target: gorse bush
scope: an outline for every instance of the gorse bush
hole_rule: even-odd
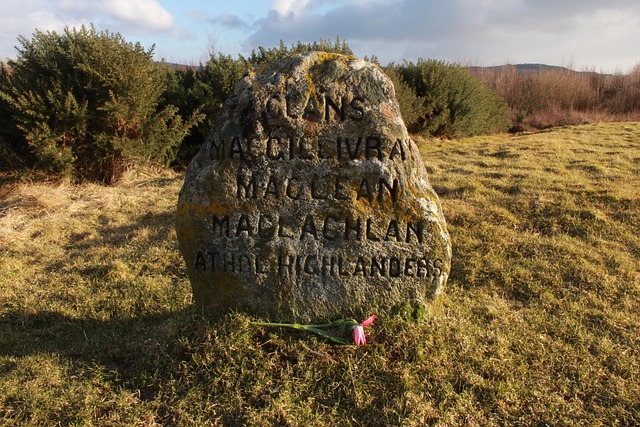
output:
[[[5,170],[16,169],[23,167],[25,160],[29,157],[29,153],[24,145],[17,144],[13,143],[20,138],[20,132],[12,119],[10,106],[0,100],[0,168]],[[9,68],[0,63],[0,89],[7,83],[10,76]]]
[[[349,55],[354,55],[346,41],[337,37],[334,43],[321,37],[319,41],[311,43],[304,43],[299,40],[297,44],[287,47],[281,39],[278,47],[269,48],[259,47],[253,50],[247,61],[250,65],[255,65],[272,62],[281,59],[311,51],[321,51]]]
[[[424,112],[424,106],[423,108],[424,98],[417,96],[413,88],[403,81],[394,65],[391,64],[384,69],[385,73],[390,79],[394,85],[395,93],[401,112],[402,118],[410,132],[418,127]]]
[[[152,60],[153,49],[146,50],[139,44],[127,43],[120,34],[83,27],[79,29],[65,29],[62,34],[36,31],[31,39],[19,37],[18,58],[8,64],[12,71],[3,79],[0,94],[21,134],[21,138],[12,142],[13,147],[23,144],[36,158],[38,165],[55,173],[75,179],[88,179],[109,182],[116,180],[127,166],[144,162],[166,164],[174,158],[178,146],[191,127],[202,118],[197,111],[184,121],[175,107],[170,105],[158,108],[164,86],[163,73]]]
[[[175,161],[179,164],[186,164],[192,159],[214,124],[218,113],[222,107],[225,100],[232,95],[236,84],[248,69],[247,61],[242,58],[235,59],[230,56],[219,53],[211,55],[207,63],[198,67],[167,68],[166,75],[166,88],[163,97],[163,105],[177,105],[182,116],[190,116],[200,111],[204,117],[183,140],[179,148]]]
[[[458,65],[445,63],[441,61],[419,59],[416,64],[408,62],[396,68],[400,78],[409,85],[422,100],[422,110],[418,121],[410,124],[414,131],[437,136],[463,136],[506,131],[510,126],[509,111],[505,102],[493,91],[484,85],[467,71]]]

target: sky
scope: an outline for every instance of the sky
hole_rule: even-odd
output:
[[[321,39],[345,39],[357,57],[376,55],[382,65],[425,58],[470,65],[487,66],[523,63],[539,63],[607,73],[628,73],[640,62],[640,2],[636,0],[283,0],[0,0],[0,60],[17,57],[18,36],[31,37],[35,30],[61,32],[64,28],[93,24],[97,29],[121,33],[127,41],[140,43],[148,48],[155,44],[154,59],[193,65],[207,61],[211,52],[245,56],[258,46],[275,47],[283,40],[287,47],[300,41],[309,43]]]

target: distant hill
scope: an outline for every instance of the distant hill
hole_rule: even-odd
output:
[[[594,71],[576,71],[565,67],[542,64],[510,64],[498,66],[490,66],[486,67],[476,66],[472,66],[464,67],[473,72],[480,71],[493,71],[499,73],[507,69],[514,67],[520,75],[531,74],[537,74],[543,72],[551,72],[549,71],[563,72],[581,74],[601,74]]]
[[[473,72],[497,72],[498,74],[507,69],[514,67],[520,75],[531,74],[537,74],[543,72],[548,72],[552,71],[582,74],[595,74],[610,75],[594,72],[596,71],[576,71],[565,67],[533,63],[534,64],[525,63],[523,64],[509,64],[497,66],[469,66],[463,67]],[[166,62],[158,62],[172,68],[184,70],[189,69],[197,70],[201,68],[203,64],[195,65],[189,65]]]
[[[197,65],[188,65],[169,62],[163,61],[156,61],[157,64],[161,64],[174,69],[184,70],[191,69],[195,71],[195,70],[199,70],[203,66],[201,64]]]

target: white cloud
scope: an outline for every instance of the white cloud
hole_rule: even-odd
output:
[[[156,34],[163,32],[177,37],[186,38],[184,29],[177,28],[171,14],[156,0],[22,0],[18,2],[13,0],[0,0],[4,3],[0,17],[0,60],[9,57],[14,57],[16,53],[13,48],[17,43],[17,37],[21,35],[27,37],[31,36],[36,29],[42,31],[61,31],[66,27],[77,27],[83,24],[87,25],[93,23],[100,29],[104,28],[114,32],[118,32],[135,37]]]
[[[159,31],[168,30],[172,28],[174,24],[174,20],[170,13],[163,8],[156,0],[105,0],[102,5],[104,12],[108,14],[112,14],[115,18],[137,25],[144,29],[151,31]]]
[[[250,28],[250,24],[237,15],[231,15],[226,13],[209,20],[212,24],[219,24],[228,29],[233,30],[247,30]]]
[[[626,70],[637,58],[632,58],[640,33],[640,3],[635,0],[570,0],[559,2],[555,0],[524,0],[514,1],[492,0],[346,0],[339,2],[328,0],[307,0],[299,3],[289,0],[274,0],[269,14],[255,23],[254,32],[247,38],[245,48],[250,49],[259,45],[267,47],[275,45],[282,39],[288,44],[298,41],[310,42],[323,38],[339,36],[346,39],[357,55],[377,55],[383,63],[393,61],[414,60],[418,57],[458,61],[478,62],[482,65],[492,65],[508,61],[560,63],[572,63],[577,67],[616,68]]]
[[[415,60],[419,57],[474,63],[480,65],[495,65],[507,62],[536,62],[613,71],[628,71],[640,58],[637,54],[637,42],[640,38],[640,3],[636,0],[482,0],[260,0],[263,9],[243,9],[237,0],[233,2],[198,0],[200,10],[188,11],[188,1],[183,10],[188,22],[179,24],[161,4],[168,4],[168,0],[0,0],[0,59],[15,54],[14,47],[18,35],[30,36],[35,29],[60,31],[66,26],[70,27],[93,23],[99,28],[122,33],[127,39],[157,45],[157,49],[178,61],[186,52],[207,50],[205,34],[233,47],[228,53],[247,53],[258,46],[269,47],[278,45],[281,39],[287,44],[339,37],[346,39],[356,55],[377,55],[382,63]],[[193,46],[199,40],[201,45]]]
[[[98,17],[104,20],[110,21],[117,25],[123,25],[130,31],[135,31],[146,33],[171,30],[174,24],[174,20],[170,13],[159,4],[158,0],[96,0],[89,2],[81,0],[60,0],[53,3],[55,9],[61,14],[92,19]]]
[[[309,4],[310,0],[274,0],[271,7],[271,10],[275,11],[282,17],[290,16],[294,16],[304,11],[308,4]]]
[[[27,0],[21,1],[19,5],[16,3],[10,5],[8,0],[2,0],[7,3],[2,7],[2,13],[0,13],[0,31],[2,35],[12,32],[14,33],[13,39],[22,32],[23,28],[29,28],[28,33],[31,33],[35,26],[41,27],[49,29],[45,27],[54,27],[61,22],[56,15],[47,4],[41,0]]]

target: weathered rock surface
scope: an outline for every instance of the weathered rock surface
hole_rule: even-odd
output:
[[[176,229],[196,303],[219,313],[238,308],[279,321],[311,321],[388,310],[399,304],[425,302],[443,290],[450,270],[451,245],[439,201],[428,180],[426,170],[415,143],[411,140],[402,121],[391,82],[377,66],[350,56],[313,52],[252,71],[237,84],[235,93],[225,104],[214,128],[190,165],[178,200]]]

